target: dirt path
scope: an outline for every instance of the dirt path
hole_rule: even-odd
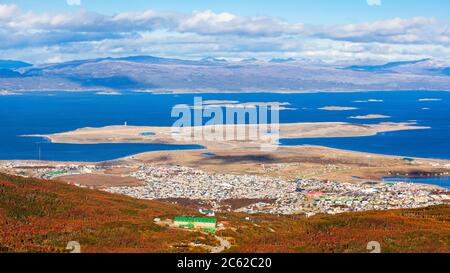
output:
[[[216,239],[220,241],[220,246],[215,247],[211,247],[210,250],[211,253],[220,253],[227,249],[229,249],[231,247],[231,243],[227,240],[222,237],[216,236],[215,237]]]

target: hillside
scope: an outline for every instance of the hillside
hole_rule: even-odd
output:
[[[185,240],[189,241],[197,238],[200,234],[163,228],[153,223],[153,219],[157,216],[172,217],[180,214],[192,212],[182,208],[157,202],[148,202],[134,199],[76,187],[56,182],[51,182],[0,175],[0,250],[7,251],[59,252],[64,250],[68,241],[79,241],[82,246],[82,251],[97,252],[157,252],[176,251],[169,247]]]
[[[217,245],[214,237],[195,232],[171,229],[154,224],[153,220],[156,216],[162,219],[171,218],[177,215],[194,215],[196,211],[163,202],[139,200],[88,189],[83,189],[57,182],[23,178],[0,175],[0,252],[63,252],[68,241],[80,241],[83,252],[168,252],[205,251],[200,248],[188,247],[189,243],[197,240],[209,245]],[[450,252],[450,205],[421,209],[345,214],[333,216],[317,216],[310,218],[290,216],[259,215],[244,219],[248,215],[229,213],[218,215],[219,220],[226,220],[231,223],[228,229],[218,232],[219,236],[227,238],[232,244],[231,252],[366,252],[366,246],[368,241],[379,241],[384,252]]]

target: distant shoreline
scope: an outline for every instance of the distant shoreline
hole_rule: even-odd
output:
[[[41,134],[21,135],[24,137],[45,137],[54,143],[77,144],[122,143],[153,143],[176,144],[198,144],[207,147],[225,146],[229,144],[229,148],[244,147],[256,147],[260,144],[269,141],[263,138],[259,139],[246,139],[244,135],[238,135],[243,138],[236,142],[225,140],[219,140],[209,141],[205,139],[198,140],[193,138],[192,134],[211,131],[211,126],[204,126],[182,127],[176,137],[181,138],[176,141],[171,131],[173,127],[167,126],[142,126],[110,125],[112,126],[79,128],[75,130],[52,134]],[[357,124],[342,122],[305,122],[303,123],[280,123],[280,132],[279,139],[312,138],[349,137],[369,136],[384,132],[424,129],[428,129],[431,127],[423,126],[418,126],[415,122],[398,123],[386,122],[375,124]],[[259,124],[244,124],[236,125],[221,125],[221,129],[225,132],[228,130],[235,130],[234,127],[239,126],[251,128],[257,130],[261,129]],[[142,135],[146,132],[153,132],[153,135]]]
[[[171,127],[131,126],[107,126],[98,128],[80,128],[73,131],[59,133],[47,135],[43,134],[23,135],[21,137],[40,137],[45,139],[51,143],[61,144],[150,144],[187,145],[198,145],[203,147],[203,153],[215,153],[217,149],[260,151],[260,145],[267,141],[263,139],[255,141],[226,141],[188,140],[178,141],[174,139],[171,134]],[[280,124],[280,128],[281,132],[279,141],[286,139],[309,138],[325,138],[356,137],[373,136],[377,134],[385,132],[424,129],[428,129],[430,127],[418,126],[413,123],[383,123],[368,125],[362,125],[338,122],[318,122],[314,123],[302,123]],[[198,127],[186,127],[187,131],[180,132],[180,136],[186,133],[192,134],[192,130],[208,130],[208,126],[202,126]],[[140,153],[131,153],[123,158],[138,156],[136,155],[162,151],[158,150]],[[344,151],[359,153],[364,151],[341,149]],[[373,153],[382,156],[400,156],[380,153]],[[290,145],[279,144],[279,148],[284,147],[293,147]],[[152,135],[144,135],[145,132],[152,132]],[[324,145],[316,147],[333,148]],[[182,149],[183,153],[188,150]],[[306,145],[311,147],[316,145]],[[437,158],[437,160],[447,160]],[[296,145],[300,147],[305,145]]]
[[[253,90],[249,91],[237,90],[196,90],[192,89],[186,90],[182,89],[172,90],[165,89],[143,90],[137,90],[139,89],[132,90],[110,89],[72,89],[58,90],[60,89],[51,90],[47,89],[43,90],[25,90],[20,89],[9,92],[20,93],[20,95],[25,95],[35,93],[99,93],[96,95],[104,95],[100,93],[119,93],[117,92],[126,93],[140,93],[159,94],[163,95],[170,94],[238,94],[255,94],[260,93],[271,94],[305,94],[328,93],[364,93],[387,92],[450,92],[450,89],[446,90],[414,90],[406,89],[394,90],[390,89],[372,90],[327,90],[329,89],[323,90]]]

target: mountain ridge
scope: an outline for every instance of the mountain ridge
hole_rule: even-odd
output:
[[[179,92],[311,92],[374,91],[421,90],[450,91],[450,79],[447,64],[429,59],[393,62],[380,65],[360,65],[346,66],[289,59],[281,59],[275,62],[266,62],[253,59],[242,61],[228,61],[224,59],[209,58],[198,60],[187,60],[138,55],[118,58],[108,57],[46,64],[23,67],[9,71],[5,70],[0,75],[0,89],[16,92],[37,91],[91,91],[95,90],[116,91]]]

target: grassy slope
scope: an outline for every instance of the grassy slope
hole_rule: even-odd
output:
[[[93,190],[83,189],[61,183],[0,175],[0,251],[63,251],[68,241],[80,241],[83,252],[160,252],[189,251],[189,249],[173,247],[196,239],[212,241],[200,233],[169,229],[158,226],[153,223],[154,217],[169,218],[178,215],[195,215],[195,211],[161,202],[140,200]],[[250,252],[364,252],[368,241],[380,241],[385,252],[450,252],[450,206],[439,206],[433,208],[345,214],[334,216],[316,216],[308,219],[297,216],[274,216],[268,215],[252,216],[253,222],[245,221],[243,214],[228,213],[219,215],[219,220],[230,220],[232,228],[218,233],[231,239],[234,245],[229,251]]]
[[[376,211],[335,215],[318,215],[307,219],[297,216],[286,217],[268,216],[258,217],[261,222],[256,223],[259,227],[241,227],[234,232],[230,231],[222,231],[228,235],[235,238],[238,246],[230,251],[251,252],[327,252],[365,252],[367,243],[371,241],[377,241],[381,243],[383,252],[450,252],[450,206],[438,206],[429,208],[385,211]]]
[[[171,246],[183,241],[191,241],[200,235],[195,233],[164,228],[152,223],[155,217],[170,217],[191,212],[182,208],[158,202],[152,202],[86,189],[79,188],[62,183],[29,179],[0,175],[0,247],[7,251],[64,251],[67,242],[74,240],[80,242],[82,246],[82,251],[105,252],[111,251],[118,252],[158,252],[175,251]]]

